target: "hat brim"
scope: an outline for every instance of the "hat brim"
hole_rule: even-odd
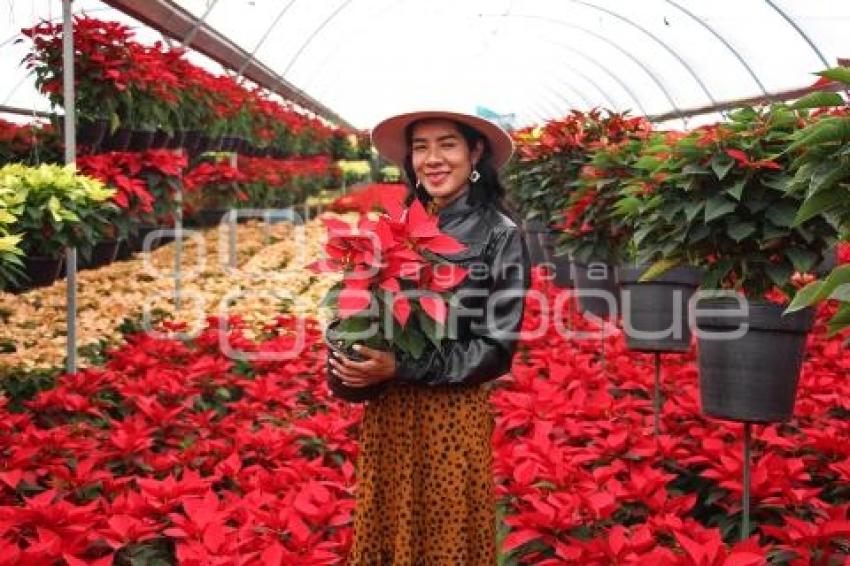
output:
[[[403,168],[403,163],[408,151],[405,135],[405,130],[410,124],[420,120],[429,119],[446,119],[462,123],[471,127],[479,132],[488,140],[492,153],[492,161],[495,168],[499,169],[507,163],[513,152],[513,141],[507,132],[497,125],[490,121],[473,115],[444,111],[418,111],[397,115],[383,120],[373,128],[371,133],[372,143],[380,155],[397,165]]]

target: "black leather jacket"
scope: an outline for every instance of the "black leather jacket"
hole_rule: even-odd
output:
[[[509,371],[523,317],[525,298],[530,282],[530,264],[528,251],[519,227],[507,216],[492,205],[467,203],[467,195],[462,195],[438,212],[440,230],[467,245],[467,250],[443,258],[467,268],[467,277],[452,293],[449,309],[449,328],[451,333],[453,317],[457,320],[457,333],[444,341],[439,350],[431,343],[418,359],[396,350],[397,378],[400,382],[422,385],[475,385],[500,377]]]

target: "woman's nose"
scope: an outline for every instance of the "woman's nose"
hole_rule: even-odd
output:
[[[438,164],[442,162],[442,155],[439,149],[433,149],[428,151],[425,161],[426,164]]]

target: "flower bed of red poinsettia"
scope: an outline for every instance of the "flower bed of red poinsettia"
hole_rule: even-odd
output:
[[[7,404],[0,413],[0,564],[53,563],[63,557],[67,564],[150,563],[157,559],[184,564],[231,564],[237,555],[243,564],[329,564],[342,562],[350,546],[357,431],[360,409],[329,400],[324,378],[324,345],[316,322],[305,321],[305,353],[287,361],[246,362],[230,360],[220,353],[222,333],[214,324],[197,338],[183,342],[136,335],[111,353],[105,366],[60,378],[55,388],[41,392],[17,413]],[[522,344],[511,375],[492,395],[498,425],[493,439],[495,473],[506,526],[502,546],[508,564],[649,564],[716,565],[842,563],[848,550],[850,482],[850,357],[838,338],[826,339],[824,325],[831,308],[824,308],[811,339],[793,422],[754,428],[753,511],[757,534],[738,544],[742,459],[742,426],[701,418],[693,353],[663,356],[664,411],[660,438],[652,437],[652,357],[628,352],[616,328],[606,340],[565,340],[529,300],[525,327],[545,326],[545,335]],[[284,315],[268,326],[266,338],[258,343],[245,340],[236,317],[224,335],[236,349],[267,353],[287,351],[296,341],[291,332],[303,321]],[[564,291],[550,286],[536,272],[534,287],[551,298]],[[586,331],[592,325],[572,313],[567,324]]]
[[[706,419],[700,415],[695,354],[666,354],[661,358],[665,400],[661,437],[653,437],[651,389],[654,376],[653,356],[628,352],[618,330],[605,340],[605,363],[600,361],[600,340],[565,341],[552,328],[515,361],[511,379],[493,398],[500,422],[494,440],[496,471],[511,530],[502,547],[524,563],[549,565],[567,563],[604,564],[706,564],[819,563],[832,553],[843,564],[850,532],[847,510],[850,499],[850,386],[846,379],[850,355],[842,346],[842,336],[827,340],[825,323],[832,308],[824,308],[811,338],[793,422],[755,427],[751,512],[761,534],[728,546],[739,538],[743,425]],[[540,320],[532,304],[524,325],[534,329]],[[573,318],[575,329],[591,329],[583,319]]]

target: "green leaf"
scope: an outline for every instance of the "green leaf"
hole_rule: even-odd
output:
[[[734,166],[735,160],[725,154],[717,153],[711,160],[710,165],[718,179],[722,181]]]
[[[793,151],[802,147],[806,147],[831,142],[843,141],[850,138],[850,119],[844,118],[824,118],[804,130],[801,136],[788,147],[785,151]]]
[[[734,211],[737,207],[737,203],[731,201],[722,195],[717,195],[706,201],[705,212],[705,222],[710,222]]]
[[[728,229],[728,233],[736,242],[740,242],[754,233],[756,229],[755,223],[749,222],[740,222],[733,225]]]
[[[828,107],[843,106],[845,103],[843,99],[838,93],[819,91],[807,95],[799,99],[790,106],[793,109],[802,109]]]
[[[850,325],[850,303],[841,303],[838,308],[834,316],[827,322],[828,334],[831,338],[833,336]]]
[[[850,174],[850,166],[843,161],[828,160],[819,165],[814,171],[811,176],[809,189],[807,194],[808,198],[821,191],[832,187],[839,181],[847,178]]]
[[[779,202],[775,204],[767,209],[765,216],[770,222],[779,227],[792,227],[798,210],[791,204]]]
[[[779,264],[768,264],[765,270],[770,278],[776,286],[781,287],[785,286],[789,283],[790,279],[793,274],[793,270],[789,263],[784,262]]]
[[[637,197],[627,197],[619,200],[614,206],[614,210],[617,215],[624,216],[629,216],[637,212],[639,209],[641,202]]]
[[[808,220],[846,202],[847,191],[844,187],[838,186],[834,186],[833,188],[820,192],[805,200],[796,215],[793,226],[799,226]]]
[[[795,271],[803,273],[809,272],[813,269],[818,258],[818,255],[808,250],[800,248],[790,248],[784,251],[786,258],[787,256],[792,263]]]
[[[819,302],[822,289],[825,281],[817,280],[810,283],[798,290],[785,312],[788,313],[794,312]]]
[[[730,187],[726,192],[738,201],[740,201],[744,187],[746,186],[748,179],[745,178],[740,180]]]
[[[704,201],[697,201],[695,202],[690,202],[686,205],[685,210],[685,214],[688,222],[692,222],[697,215],[702,211],[705,205]]]
[[[675,259],[669,258],[657,261],[641,274],[638,282],[644,282],[651,281],[659,277],[671,269],[677,266],[681,263],[681,259]]]
[[[820,76],[834,80],[850,86],[850,68],[841,66],[837,67],[831,68],[815,73]]]
[[[704,289],[711,290],[720,288],[720,283],[732,268],[734,262],[730,259],[724,259],[719,261],[709,268],[707,270],[701,286]]]
[[[786,312],[793,312],[802,308],[813,305],[828,298],[839,286],[850,283],[850,263],[836,267],[824,280],[815,281],[807,285],[798,291]]]

